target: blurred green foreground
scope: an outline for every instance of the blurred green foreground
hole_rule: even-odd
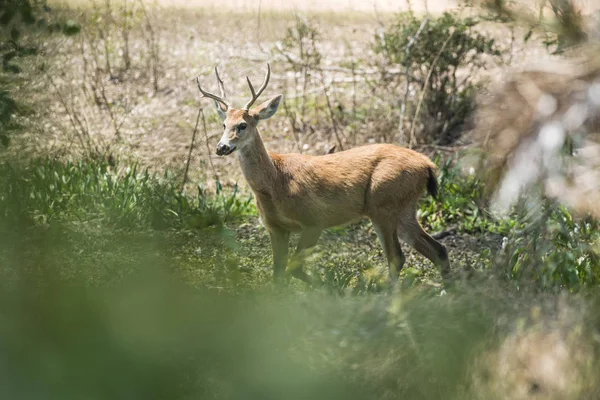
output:
[[[24,167],[2,164],[0,224],[0,399],[373,399],[558,398],[567,399],[598,398],[599,316],[596,296],[546,295],[503,289],[497,281],[479,277],[448,289],[447,293],[422,289],[381,290],[365,295],[346,295],[329,287],[319,290],[275,289],[270,284],[268,250],[263,249],[264,264],[255,266],[261,271],[243,291],[227,284],[237,280],[226,267],[204,263],[202,254],[237,251],[225,229],[218,224],[193,234],[181,225],[184,215],[235,217],[250,211],[245,199],[198,201],[192,207],[169,195],[168,179],[158,180],[143,174],[127,173],[116,179],[107,167],[93,163],[57,164],[39,162]],[[181,260],[190,241],[201,247],[201,255],[188,265]]]

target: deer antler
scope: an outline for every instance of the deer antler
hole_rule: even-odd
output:
[[[217,67],[215,65],[215,72],[221,95],[222,98],[226,100],[227,99],[225,91],[224,84],[223,80],[220,78]]]
[[[267,70],[264,81],[258,92],[255,92],[254,88],[249,78],[247,76],[247,81],[252,94],[252,98],[244,107],[245,110],[248,110],[254,103],[262,93],[268,84],[270,76],[270,66],[267,62]]]
[[[231,105],[226,97],[223,80],[219,77],[218,69],[215,65],[215,72],[217,80],[221,94],[221,96],[216,95],[205,91],[201,88],[199,77],[196,78],[198,88],[201,93],[204,97],[212,99],[224,105],[227,110]]]

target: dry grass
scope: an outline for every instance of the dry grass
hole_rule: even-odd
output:
[[[164,7],[168,7],[184,9],[195,9],[202,8],[207,10],[216,11],[255,12],[260,8],[264,10],[272,10],[288,12],[298,11],[305,12],[371,12],[375,10],[386,12],[394,12],[407,10],[411,8],[416,11],[442,12],[449,9],[457,8],[458,0],[438,0],[418,1],[402,0],[398,1],[390,0],[375,0],[371,1],[351,0],[233,0],[227,0],[216,3],[212,1],[204,0],[158,0],[157,3]],[[85,6],[90,3],[85,0],[64,0],[58,3]],[[149,4],[154,0],[145,0]]]

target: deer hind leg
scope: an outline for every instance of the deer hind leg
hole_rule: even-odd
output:
[[[315,281],[320,282],[320,279],[312,277],[303,270],[303,267],[305,262],[305,258],[317,243],[322,231],[322,230],[314,228],[315,229],[306,229],[302,231],[300,237],[295,253],[293,254],[290,266],[291,275],[296,278],[301,280],[311,285],[314,285]]]
[[[373,225],[388,262],[389,277],[393,282],[397,281],[400,272],[405,262],[405,258],[400,245],[397,233],[395,218],[380,218],[372,220]]]
[[[440,270],[443,277],[447,277],[450,271],[450,265],[447,252],[445,246],[433,238],[423,230],[416,217],[416,211],[411,206],[410,211],[403,213],[398,228],[398,234],[405,242],[413,247],[420,253],[434,263]]]

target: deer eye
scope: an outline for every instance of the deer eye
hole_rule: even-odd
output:
[[[247,124],[246,123],[242,123],[238,125],[239,130],[245,130],[247,126]]]

